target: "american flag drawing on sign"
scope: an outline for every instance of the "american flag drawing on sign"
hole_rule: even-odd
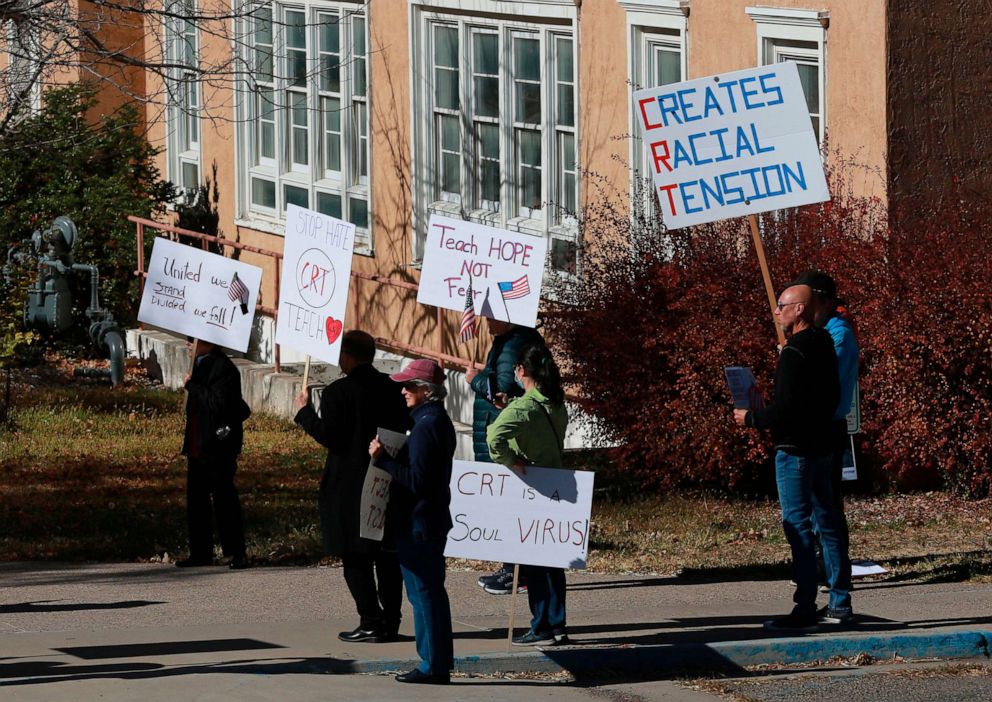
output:
[[[236,271],[228,288],[228,295],[231,300],[240,303],[240,307],[243,314],[247,314],[248,310],[249,290],[239,278]]]
[[[466,295],[464,311],[462,317],[459,336],[460,342],[465,343],[476,336],[476,317],[474,309],[472,282],[470,280]]]
[[[525,297],[530,294],[530,289],[528,277],[526,274],[513,282],[499,282],[498,285],[500,292],[504,300],[516,299]]]

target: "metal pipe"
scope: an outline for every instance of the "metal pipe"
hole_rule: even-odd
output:
[[[124,375],[125,346],[123,340],[117,331],[112,330],[106,333],[103,340],[109,351],[110,361],[110,372],[112,384],[115,386],[123,383]]]

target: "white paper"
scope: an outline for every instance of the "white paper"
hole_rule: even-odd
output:
[[[764,407],[764,401],[757,384],[751,368],[731,366],[723,368],[734,402],[735,409],[759,409]]]
[[[830,200],[818,146],[795,62],[790,61],[637,91],[633,94],[633,110],[645,146],[665,225],[671,229]]]
[[[338,363],[350,285],[355,229],[353,224],[290,204],[287,209],[276,342],[334,365]]]
[[[392,479],[389,473],[377,467],[370,461],[363,486],[360,504],[360,537],[378,541],[382,541],[384,530],[386,513]],[[395,457],[406,443],[407,435],[378,427],[377,434],[381,443],[388,456]]]
[[[155,238],[137,318],[141,322],[242,352],[248,348],[262,273],[261,268],[163,238]],[[243,286],[232,285],[235,273]]]
[[[592,472],[527,466],[525,475],[498,464],[461,461],[454,461],[451,484],[451,516],[454,525],[448,536],[445,556],[566,568],[586,568],[589,528],[594,477]]]
[[[856,578],[865,577],[871,575],[877,575],[884,574],[888,572],[885,568],[876,563],[869,561],[853,561],[851,565],[852,571],[852,578]]]
[[[465,310],[468,287],[471,281],[475,314],[528,327],[535,327],[548,245],[545,237],[518,233],[432,214],[425,241],[424,255],[417,299],[419,303],[461,312]]]

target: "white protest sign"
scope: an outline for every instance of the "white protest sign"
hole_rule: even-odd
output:
[[[860,432],[861,424],[861,417],[860,394],[859,383],[856,382],[854,388],[851,407],[846,417],[847,432],[850,434],[855,434]]]
[[[593,472],[528,466],[524,475],[498,464],[455,460],[453,465],[450,510],[454,528],[448,534],[445,556],[567,568],[585,568],[589,541],[589,528],[594,476]]]
[[[378,541],[382,540],[384,531],[386,510],[388,503],[392,478],[389,473],[377,467],[370,461],[363,486],[360,501],[360,537]],[[388,455],[394,458],[407,441],[407,435],[378,427],[377,434],[381,444]]]
[[[853,481],[858,479],[853,436],[849,435],[850,443],[849,447],[845,451],[842,460],[842,481]]]
[[[258,267],[162,238],[155,238],[137,318],[141,322],[244,352],[248,347],[262,273]]]
[[[475,311],[477,315],[530,327],[535,327],[548,243],[544,237],[517,233],[436,215],[431,216],[426,237],[422,270],[417,299],[419,303],[462,312],[465,308],[467,292],[471,280]]]
[[[637,91],[633,94],[633,109],[648,155],[649,166],[665,225],[671,229],[823,201],[830,199],[817,142],[795,62],[785,62]]]
[[[338,363],[348,295],[354,243],[355,225],[312,211],[289,204],[287,210],[276,342],[332,364]]]

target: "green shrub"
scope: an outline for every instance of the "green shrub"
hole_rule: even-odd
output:
[[[0,242],[5,252],[10,245],[29,237],[34,229],[49,226],[54,217],[65,215],[72,219],[80,232],[73,253],[76,262],[95,264],[101,272],[100,303],[111,309],[120,323],[132,321],[137,309],[135,227],[125,219],[129,215],[151,217],[162,212],[166,203],[174,197],[174,187],[163,179],[153,160],[158,151],[144,138],[138,109],[129,105],[95,122],[88,118],[88,112],[95,104],[93,93],[77,85],[46,91],[43,108],[0,138]],[[77,331],[86,331],[82,312],[89,302],[87,275],[72,276],[75,313],[79,315]]]

